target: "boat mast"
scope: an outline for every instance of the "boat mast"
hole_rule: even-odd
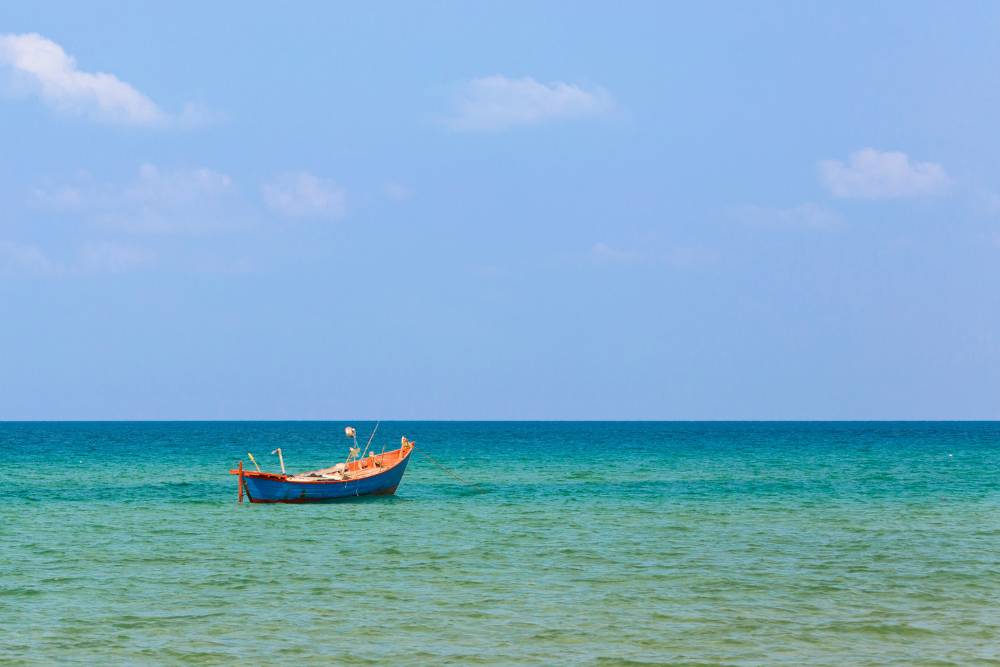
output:
[[[367,453],[368,449],[371,444],[375,434],[381,421],[377,421],[377,422],[366,444],[365,450],[361,454],[360,458],[364,458],[365,454]]]
[[[285,466],[283,460],[282,451],[280,447],[270,453],[278,455],[279,461],[281,469],[283,475],[286,474]]]

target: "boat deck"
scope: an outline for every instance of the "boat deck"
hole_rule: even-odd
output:
[[[376,455],[370,455],[347,464],[342,463],[330,467],[287,476],[287,481],[307,482],[321,480],[345,481],[363,479],[384,471],[392,467],[400,461],[401,457],[398,450]]]

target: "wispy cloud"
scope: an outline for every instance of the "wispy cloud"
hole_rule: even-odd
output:
[[[837,213],[821,206],[810,203],[806,203],[796,206],[783,208],[779,207],[766,207],[749,205],[737,207],[730,209],[730,215],[738,222],[752,226],[779,229],[829,229],[840,225],[843,221]]]
[[[596,116],[607,113],[614,109],[614,101],[608,92],[601,88],[587,88],[563,82],[541,83],[530,77],[510,78],[500,75],[472,79],[461,87],[454,99],[454,107],[446,122],[452,127],[461,130],[496,130],[521,125],[530,125],[552,120]]]
[[[79,212],[94,222],[133,232],[147,233],[196,232],[230,226],[232,216],[229,209],[234,188],[232,179],[226,174],[203,167],[187,169],[163,169],[153,164],[145,164],[140,167],[134,181],[123,185],[98,185],[85,178],[81,182],[49,189],[39,188],[34,191],[34,199],[36,203],[62,210]]]
[[[382,190],[384,195],[390,199],[398,201],[401,201],[409,199],[413,196],[413,189],[397,182],[389,182],[384,185]]]
[[[267,206],[279,215],[291,217],[337,218],[343,216],[346,211],[346,192],[332,180],[321,178],[305,171],[282,174],[262,186],[262,195]]]
[[[642,258],[640,254],[634,251],[612,246],[604,242],[598,242],[591,247],[590,254],[592,260],[598,263],[605,264],[610,264],[633,263],[641,260]]]
[[[894,151],[881,151],[871,148],[865,148],[851,154],[847,163],[836,160],[823,160],[818,163],[821,180],[834,196],[843,198],[878,199],[917,197],[941,194],[947,190],[952,181],[942,166],[936,163],[912,161],[906,153]]]
[[[1000,195],[995,191],[981,189],[973,192],[970,201],[972,210],[980,215],[993,216],[1000,214]]]
[[[599,242],[590,247],[589,258],[591,262],[601,265],[628,265],[667,266],[678,269],[702,266],[715,263],[719,258],[719,253],[711,248],[683,245],[673,245],[658,249],[631,249],[613,246],[603,242]]]
[[[721,254],[715,249],[693,246],[678,246],[668,250],[663,259],[665,263],[676,268],[690,268],[718,263]]]
[[[81,71],[76,62],[59,44],[36,33],[0,35],[0,70],[6,70],[10,90],[15,93],[36,95],[46,104],[60,112],[108,123],[149,127],[175,125],[196,125],[211,119],[210,114],[190,104],[179,114],[171,114],[164,111],[154,102],[132,86],[109,73]]]
[[[155,255],[147,249],[114,241],[87,242],[64,258],[54,257],[39,246],[0,240],[0,275],[11,275],[35,278],[63,278],[88,275],[127,272],[152,266]]]
[[[83,271],[94,272],[121,273],[148,266],[153,262],[154,256],[152,252],[146,249],[114,241],[89,242],[80,249],[80,264]]]
[[[40,277],[47,277],[57,275],[62,272],[63,268],[59,263],[54,261],[43,251],[37,246],[7,241],[0,241],[0,275],[24,275]]]
[[[188,205],[194,203],[201,203],[205,198],[223,195],[231,191],[233,184],[231,177],[223,173],[203,167],[187,169],[163,170],[156,166],[148,163],[141,166],[136,181],[122,192],[124,198],[145,207],[164,208]]]

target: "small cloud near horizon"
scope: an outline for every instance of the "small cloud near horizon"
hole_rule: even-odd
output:
[[[37,245],[0,241],[0,275],[12,275],[39,278],[57,278],[88,275],[124,273],[151,266],[156,256],[148,249],[113,241],[94,241],[85,243],[67,260],[56,259]]]
[[[151,265],[154,259],[153,253],[146,249],[113,241],[88,242],[80,249],[80,264],[84,271],[96,273],[122,273]]]
[[[76,183],[50,189],[38,188],[32,193],[35,203],[61,210],[79,212],[95,223],[135,233],[158,233],[199,232],[231,225],[228,207],[235,192],[233,179],[228,175],[205,167],[166,169],[147,163],[140,166],[134,180],[126,185],[98,185],[85,175]]]
[[[604,265],[628,265],[641,264],[653,266],[658,264],[665,265],[675,268],[691,268],[716,263],[720,256],[717,250],[709,248],[681,245],[669,247],[664,251],[655,251],[645,252],[627,249],[610,245],[604,242],[599,242],[592,245],[588,256],[593,263]]]
[[[462,85],[456,93],[451,113],[445,123],[454,129],[470,131],[485,130],[500,130],[516,126],[531,125],[553,120],[600,116],[610,112],[616,107],[608,91],[598,87],[587,89],[577,85],[561,82],[541,83],[531,77],[509,78],[502,75],[494,75],[472,79]]]
[[[840,198],[871,199],[884,199],[921,197],[941,194],[947,191],[952,181],[942,166],[936,163],[911,160],[907,154],[897,151],[882,151],[872,148],[864,148],[851,154],[847,163],[836,160],[823,160],[817,163],[821,180],[833,196]]]
[[[641,260],[640,254],[636,252],[612,246],[604,242],[597,242],[590,248],[590,255],[591,259],[598,263],[606,264],[615,263],[631,263]]]
[[[164,111],[154,102],[131,85],[108,73],[81,71],[76,62],[59,44],[36,33],[16,34],[0,34],[0,71],[7,70],[7,91],[15,96],[37,96],[43,103],[60,113],[79,116],[111,124],[151,127],[189,127],[206,124],[218,116],[189,102],[180,113],[174,114]]]
[[[305,171],[290,173],[285,173],[262,185],[261,190],[266,205],[274,212],[285,217],[340,218],[346,213],[346,191],[331,179],[321,178]]]
[[[717,263],[720,258],[720,253],[714,249],[692,246],[678,246],[669,250],[664,257],[664,261],[669,265],[678,268],[689,268]]]
[[[403,201],[409,199],[413,196],[413,189],[397,182],[389,182],[384,185],[382,189],[384,195],[390,199],[397,201]]]
[[[62,266],[53,260],[37,246],[9,241],[0,241],[0,275],[26,275],[40,277],[48,277],[56,275],[62,272]]]
[[[811,203],[805,203],[791,207],[769,207],[750,205],[741,206],[730,209],[730,216],[740,223],[755,227],[778,229],[812,229],[816,230],[829,229],[842,225],[843,221],[839,214],[824,207]]]

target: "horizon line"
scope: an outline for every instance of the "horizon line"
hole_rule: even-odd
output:
[[[0,424],[29,423],[226,423],[234,422],[253,423],[310,423],[353,422],[404,422],[487,423],[769,423],[965,423],[1000,422],[1000,418],[884,418],[862,419],[838,418],[814,418],[810,419],[796,418],[721,418],[695,419],[673,418],[669,419],[643,418],[630,419],[610,418],[493,419],[489,418],[395,418],[389,419],[367,418],[146,418],[0,419]]]

